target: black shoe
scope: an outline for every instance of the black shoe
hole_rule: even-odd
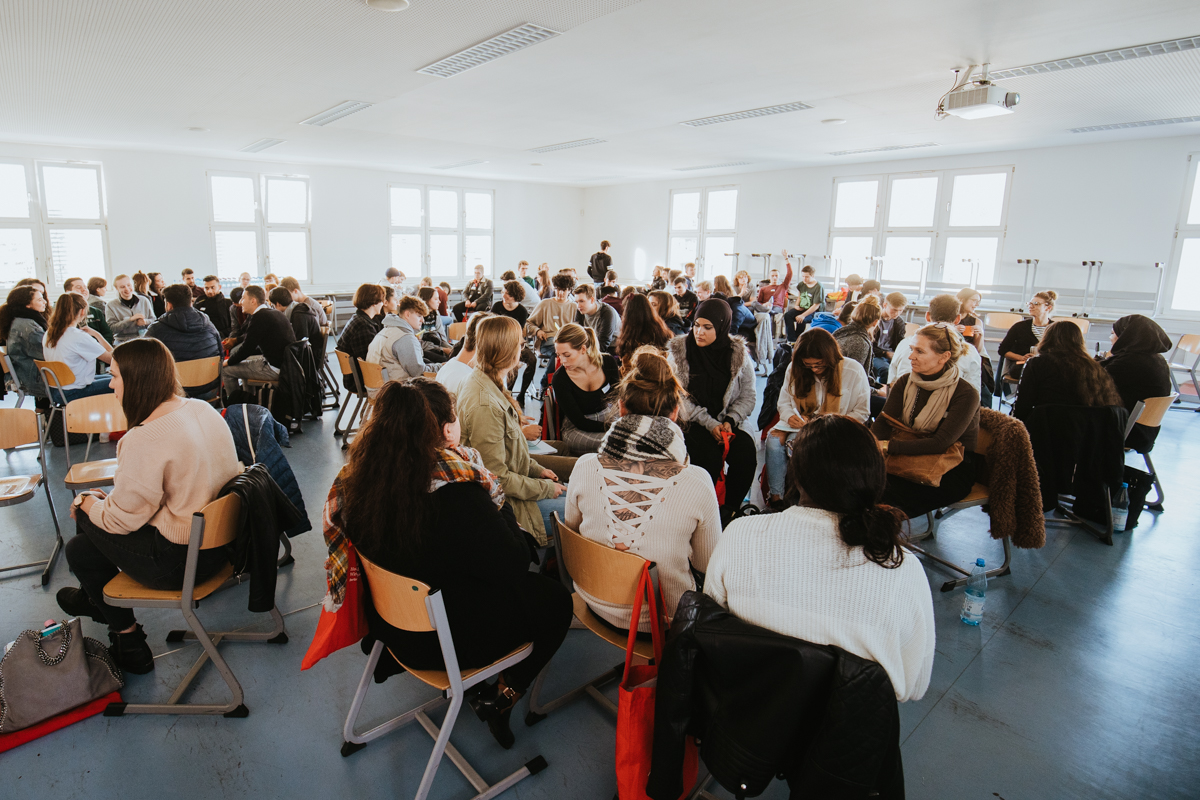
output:
[[[95,605],[87,594],[82,588],[70,587],[64,587],[57,592],[56,599],[59,606],[65,613],[73,617],[88,617],[103,624],[107,624],[107,620],[99,607]]]
[[[150,648],[146,643],[146,635],[139,623],[134,631],[126,633],[109,632],[110,645],[109,650],[110,655],[122,671],[140,675],[151,672],[154,668],[153,656]]]
[[[489,719],[487,723],[490,732],[503,749],[511,749],[515,743],[515,736],[512,731],[509,723],[512,711],[511,707]]]
[[[509,725],[509,721],[513,707],[522,695],[507,687],[502,694],[497,684],[483,684],[475,697],[469,698],[469,703],[480,720],[486,722],[492,735],[503,748],[510,749],[516,741]]]

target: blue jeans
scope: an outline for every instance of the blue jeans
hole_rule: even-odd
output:
[[[890,366],[890,361],[884,357],[874,356],[872,361],[875,372],[875,377],[881,383],[887,383]]]
[[[449,342],[448,329],[449,325],[453,323],[455,320],[453,316],[445,316],[438,314],[438,323],[441,327],[442,332]]]
[[[769,495],[781,496],[785,493],[785,483],[788,457],[786,447],[772,431],[767,434],[766,443],[766,465]],[[788,441],[795,437],[795,433],[788,433]]]
[[[63,389],[63,395],[65,398],[64,405],[74,400],[87,397],[114,392],[110,387],[111,375],[98,376],[90,385],[76,389]]]
[[[542,516],[548,541],[552,536],[551,514],[557,512],[560,520],[565,519],[565,510],[567,493],[564,491],[557,498],[549,499],[545,499],[537,501]]]

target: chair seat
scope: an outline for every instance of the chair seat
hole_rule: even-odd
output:
[[[68,487],[80,485],[101,485],[105,483],[110,483],[114,480],[117,469],[117,459],[113,458],[94,461],[83,462],[72,465],[65,478],[65,482]]]
[[[628,634],[616,630],[606,623],[600,620],[590,609],[580,594],[574,593],[572,597],[575,616],[591,631],[605,640],[622,650],[626,650],[628,643]],[[654,657],[652,642],[636,641],[633,654],[643,659],[650,660]]]
[[[419,670],[411,668],[404,664],[389,647],[388,654],[407,671],[415,677],[434,688],[444,691],[450,688],[450,683],[447,672],[440,670]],[[532,648],[532,643],[524,643],[490,664],[476,668],[462,671],[461,676],[464,683],[471,677],[492,667],[496,664]]]
[[[165,600],[182,600],[182,590],[156,590],[147,588],[122,571],[105,585],[104,594],[106,599],[131,601],[142,600],[160,601]],[[233,566],[227,563],[215,574],[203,582],[195,586],[193,596],[196,601],[215,593],[233,574]]]
[[[982,484],[976,483],[966,497],[959,501],[950,505],[950,508],[975,506],[985,503],[989,500],[989,491],[988,487]]]
[[[36,489],[41,481],[41,475],[18,475],[0,479],[0,505],[11,505],[26,500]]]

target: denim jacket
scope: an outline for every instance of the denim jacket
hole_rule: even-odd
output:
[[[23,317],[18,317],[12,322],[7,342],[7,353],[12,363],[14,371],[28,394],[37,397],[46,396],[46,390],[34,360],[44,360],[43,346],[44,328],[34,321]]]

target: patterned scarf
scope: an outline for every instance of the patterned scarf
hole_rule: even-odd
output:
[[[440,450],[439,459],[434,468],[431,485],[431,492],[451,483],[461,483],[474,482],[483,485],[498,508],[502,507],[505,501],[504,491],[496,475],[487,469],[480,453],[474,448],[461,446]]]
[[[612,459],[634,461],[668,460],[683,463],[687,463],[687,452],[682,432],[678,426],[667,417],[627,414],[612,425],[601,441],[599,453]]]

